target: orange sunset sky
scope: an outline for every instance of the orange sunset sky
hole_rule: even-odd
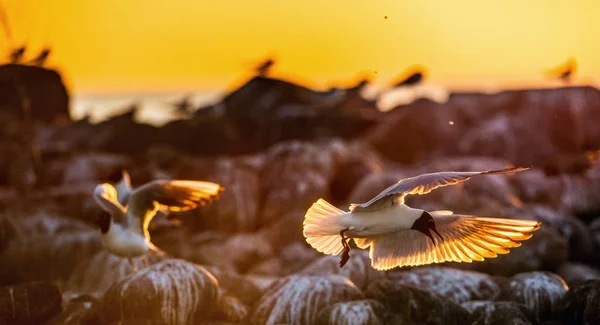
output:
[[[577,60],[579,83],[592,83],[600,73],[600,0],[508,0],[502,1],[444,0],[301,0],[206,1],[160,0],[0,0],[8,18],[12,36],[1,37],[0,50],[27,43],[29,56],[33,56],[44,45],[52,46],[53,52],[49,64],[61,70],[70,89],[78,93],[144,92],[209,89],[222,89],[247,76],[245,72],[267,55],[274,54],[279,60],[273,73],[313,86],[322,87],[351,80],[362,72],[373,73],[378,82],[386,82],[416,63],[428,68],[429,82],[454,87],[473,87],[489,84],[508,86],[535,85],[545,80],[544,72],[574,56]]]

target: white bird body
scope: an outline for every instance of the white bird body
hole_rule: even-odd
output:
[[[343,215],[340,225],[341,229],[337,232],[348,229],[345,233],[347,236],[355,238],[362,238],[375,236],[395,232],[401,230],[410,229],[415,221],[420,217],[424,210],[420,209],[414,209],[404,204],[397,204],[388,209],[377,212],[372,211],[356,212],[349,212]]]
[[[451,211],[442,210],[429,212],[421,209],[412,208],[404,204],[404,196],[411,194],[426,194],[439,187],[457,184],[477,175],[514,173],[529,169],[516,167],[507,169],[476,172],[445,172],[425,174],[402,180],[392,185],[364,204],[351,204],[350,211],[346,212],[321,199],[314,203],[306,213],[303,226],[303,234],[309,244],[319,252],[330,255],[336,255],[343,251],[340,268],[348,261],[350,248],[346,240],[353,239],[357,246],[362,249],[370,248],[369,256],[373,267],[382,270],[408,265],[412,266],[453,261],[458,262],[482,261],[486,258],[495,258],[499,254],[507,254],[510,248],[520,247],[520,241],[531,239],[532,233],[541,227],[539,221],[473,216],[455,214]]]
[[[104,246],[107,250],[112,253],[119,256],[130,258],[141,256],[147,254],[150,249],[148,243],[149,241],[144,236],[132,231],[129,228],[119,224],[112,223],[109,228],[108,232],[101,235]]]

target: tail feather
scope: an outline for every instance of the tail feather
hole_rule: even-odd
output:
[[[339,219],[347,213],[341,210],[321,198],[310,207],[306,214],[303,225],[303,234],[309,244],[319,252],[329,255],[338,255],[343,249],[340,233],[343,229]]]

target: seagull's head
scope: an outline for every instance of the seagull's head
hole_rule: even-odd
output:
[[[413,224],[411,229],[416,230],[422,233],[430,238],[435,246],[435,241],[432,236],[431,231],[432,229],[442,240],[443,238],[437,230],[435,222],[431,214],[424,210],[421,215]]]

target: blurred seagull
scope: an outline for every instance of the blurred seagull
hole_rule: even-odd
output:
[[[51,52],[51,49],[47,48],[46,48],[42,50],[38,56],[31,60],[29,63],[34,65],[36,66],[40,66],[40,67],[44,65],[47,59]]]
[[[413,266],[453,261],[462,262],[482,261],[486,258],[493,258],[500,254],[509,254],[508,248],[520,247],[520,241],[532,238],[530,233],[540,228],[540,223],[536,221],[485,217],[455,214],[451,211],[428,211],[412,208],[404,204],[405,195],[416,194],[423,195],[439,187],[458,184],[478,175],[501,174],[520,172],[529,168],[516,167],[507,169],[473,172],[442,172],[425,174],[403,180],[387,188],[368,202],[361,204],[351,204],[348,212],[342,211],[322,199],[315,202],[305,215],[303,233],[308,243],[319,252],[330,255],[336,255],[343,251],[340,263],[342,268],[348,260],[350,248],[347,240],[352,238],[360,249],[370,248],[369,255],[372,267],[379,270],[385,270],[400,266]]]
[[[392,87],[396,88],[397,87],[401,87],[414,86],[422,82],[424,78],[424,73],[421,68],[417,67],[414,67],[405,73],[405,77],[404,77],[399,81],[395,81],[392,86]]]
[[[116,185],[122,192],[121,198],[115,187],[107,183],[97,185],[94,191],[94,199],[109,215],[95,222],[101,232],[104,245],[108,251],[116,255],[128,258],[131,265],[136,270],[132,257],[144,256],[151,250],[161,255],[165,253],[151,243],[148,227],[160,207],[170,211],[185,211],[190,210],[213,200],[223,191],[223,187],[216,183],[199,181],[183,180],[156,180],[132,190],[130,186],[128,173],[124,172],[124,178]]]
[[[266,76],[270,69],[275,63],[275,60],[271,58],[269,58],[264,61],[258,66],[256,68],[256,73],[260,76]]]
[[[18,63],[21,61],[27,47],[23,46],[22,47],[12,50],[10,54],[10,62],[13,63]]]
[[[191,95],[186,95],[178,101],[172,104],[175,108],[177,113],[179,113],[187,116],[192,112],[190,111],[193,106],[193,104],[191,100]]]
[[[565,63],[558,67],[550,70],[547,72],[549,76],[559,79],[565,83],[569,83],[577,70],[577,61],[573,58],[569,58]]]

